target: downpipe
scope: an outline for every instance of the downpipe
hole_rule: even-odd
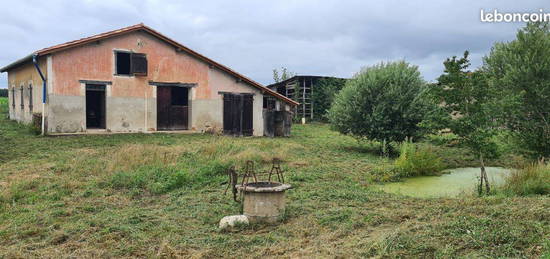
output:
[[[32,59],[32,61],[43,82],[42,101],[42,106],[41,127],[41,133],[44,137],[45,133],[45,122],[46,112],[45,108],[47,89],[47,80],[44,76],[37,62],[38,54],[33,54]]]

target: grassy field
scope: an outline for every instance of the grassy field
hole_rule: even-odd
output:
[[[413,257],[546,257],[550,256],[550,196],[516,197],[495,196],[482,198],[467,197],[460,199],[421,199],[396,196],[377,191],[371,173],[374,168],[388,161],[350,138],[331,131],[324,125],[293,125],[293,136],[289,138],[236,138],[210,135],[136,134],[97,136],[44,137],[32,135],[26,127],[6,119],[7,104],[0,100],[0,257],[57,257],[61,254],[68,257],[265,257],[394,257],[398,256]],[[282,223],[276,226],[258,225],[227,232],[217,231],[217,223],[223,216],[240,214],[240,206],[223,193],[224,170],[232,164],[240,165],[250,158],[266,169],[273,157],[283,158],[288,181],[296,187],[288,192],[287,212]],[[476,162],[463,150],[447,147],[436,147],[450,166],[465,166]],[[491,161],[497,165],[504,161]]]

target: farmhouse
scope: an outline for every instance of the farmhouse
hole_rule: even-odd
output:
[[[298,103],[178,43],[142,24],[128,27],[45,48],[4,67],[0,71],[8,73],[9,103],[9,118],[24,123],[41,122],[43,133],[146,132],[177,130],[185,130],[203,132],[221,132],[234,135],[289,135],[291,112]],[[268,95],[275,105],[264,105],[263,100]]]

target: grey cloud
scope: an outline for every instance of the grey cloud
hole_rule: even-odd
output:
[[[513,39],[516,30],[524,24],[512,23],[487,24],[479,22],[479,10],[526,11],[534,12],[541,8],[550,10],[550,4],[545,0],[521,1],[439,1],[338,1],[334,0],[320,1],[246,1],[242,0],[228,1],[93,1],[89,0],[73,1],[54,0],[50,1],[15,1],[3,4],[8,7],[0,17],[1,49],[0,66],[8,64],[37,49],[142,22],[181,43],[264,84],[271,83],[271,69],[284,66],[300,74],[314,74],[350,77],[362,67],[389,60],[404,59],[419,66],[426,80],[434,80],[442,71],[442,63],[445,58],[470,50],[472,54],[472,64],[477,67],[494,42]],[[0,77],[0,87],[5,87],[7,76],[4,72]]]

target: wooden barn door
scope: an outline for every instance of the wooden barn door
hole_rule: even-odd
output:
[[[188,129],[188,88],[171,86],[157,86],[157,130],[184,130]]]
[[[234,135],[241,136],[239,135],[250,136],[253,134],[253,96],[245,94],[223,94],[223,114],[224,132],[225,134]]]

